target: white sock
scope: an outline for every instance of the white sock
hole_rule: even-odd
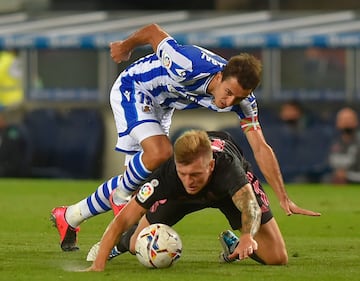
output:
[[[75,228],[87,219],[97,215],[111,210],[109,199],[111,193],[119,184],[119,179],[123,176],[119,175],[114,177],[100,185],[95,192],[90,195],[77,203],[72,205],[68,207],[65,214],[65,218],[69,225]]]
[[[113,195],[113,200],[116,205],[118,205],[122,203],[138,189],[139,185],[147,178],[148,178],[151,173],[151,171],[147,169],[142,161],[143,152],[137,152],[131,159],[128,164],[123,176],[119,181],[119,185]]]

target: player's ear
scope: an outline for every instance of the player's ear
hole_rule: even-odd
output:
[[[209,168],[212,173],[215,167],[215,159],[211,159],[209,163]]]

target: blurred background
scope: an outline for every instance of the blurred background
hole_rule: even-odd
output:
[[[279,0],[145,1],[140,0],[122,1],[96,0],[0,0],[0,177],[33,177],[89,179],[108,178],[123,171],[123,155],[114,151],[117,135],[109,103],[109,90],[120,71],[137,58],[151,52],[149,46],[137,49],[128,63],[115,64],[109,56],[108,47],[109,42],[123,39],[143,25],[156,22],[182,44],[197,44],[228,58],[241,52],[249,52],[262,60],[264,68],[261,86],[254,92],[258,101],[260,121],[266,138],[277,154],[286,182],[335,182],[333,174],[336,164],[344,170],[350,166],[348,157],[354,162],[359,161],[357,140],[351,143],[352,150],[333,158],[334,143],[345,130],[353,129],[358,135],[358,121],[337,127],[337,112],[347,106],[359,117],[360,97],[360,4],[358,0],[323,0],[313,1]],[[222,117],[205,110],[175,112],[170,138],[174,139],[182,130],[193,127],[211,130],[227,130],[235,137],[258,173],[252,154],[240,129],[235,115],[224,113]],[[356,176],[351,180],[338,181],[343,183],[360,181]]]

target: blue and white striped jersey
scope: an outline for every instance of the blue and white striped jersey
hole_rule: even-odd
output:
[[[253,93],[236,105],[221,109],[212,102],[213,98],[206,90],[211,80],[215,74],[221,71],[227,62],[224,58],[198,46],[190,45],[179,45],[174,38],[166,37],[158,46],[157,52],[141,58],[133,63],[119,75],[120,92],[129,100],[135,99],[135,94],[141,92],[143,97],[148,100],[143,102],[155,103],[165,109],[172,108],[180,110],[191,109],[203,107],[218,112],[227,112],[232,111],[236,113],[241,121],[242,130],[255,130],[259,128],[256,99]]]

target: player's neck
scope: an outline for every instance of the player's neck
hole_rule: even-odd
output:
[[[213,95],[213,91],[221,81],[221,74],[220,72],[216,74],[212,77],[210,82],[207,88],[206,92],[209,94]]]

